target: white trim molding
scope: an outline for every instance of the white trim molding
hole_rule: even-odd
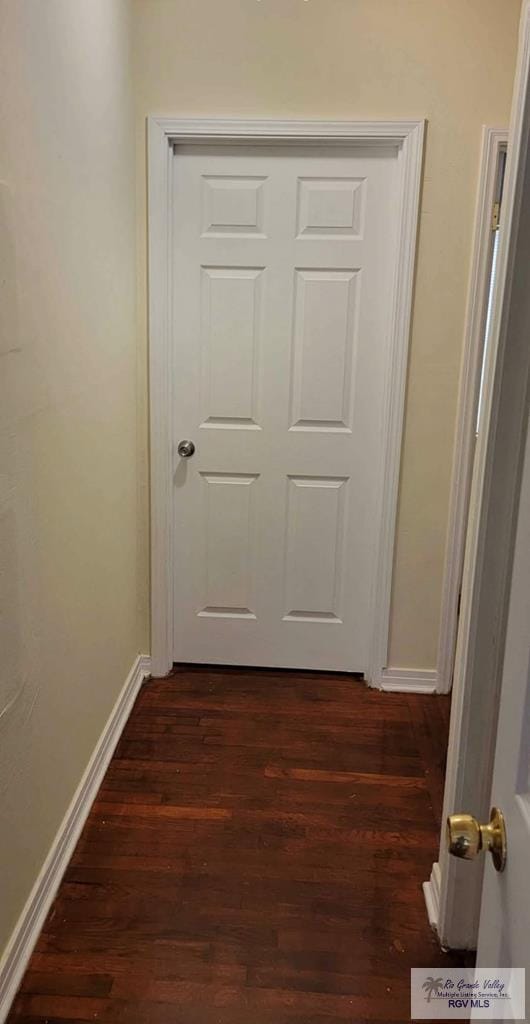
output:
[[[368,678],[373,684],[380,685],[382,670],[387,663],[391,588],[404,407],[423,152],[424,122],[420,120],[387,122],[289,121],[222,119],[183,119],[168,117],[148,117],[148,214],[151,489],[151,565],[152,671],[157,676],[168,674],[174,661],[173,636],[173,598],[174,558],[172,545],[173,499],[171,434],[172,380],[172,320],[171,297],[172,265],[172,159],[178,143],[308,143],[395,146],[399,163],[401,216],[399,230],[393,304],[392,356],[385,383],[386,406],[384,427],[385,453],[380,492],[381,526],[373,600],[374,622]]]
[[[431,875],[429,881],[423,883],[423,890],[429,923],[434,932],[438,933],[440,901],[441,873],[439,863],[435,862],[432,867]]]
[[[433,694],[437,692],[437,671],[433,669],[388,668],[383,670],[381,677],[380,687],[383,691],[425,694]]]
[[[458,623],[458,608],[462,578],[464,552],[475,445],[475,429],[490,282],[489,277],[493,245],[492,210],[496,195],[499,159],[501,150],[507,147],[508,129],[484,127],[482,141],[472,257],[461,367],[457,418],[442,594],[440,628],[437,664],[439,692],[449,692],[452,684]]]
[[[42,927],[104,776],[121,734],[143,682],[151,674],[150,657],[139,654],[130,671],[96,746],[22,912],[0,963],[0,1024],[5,1021]]]

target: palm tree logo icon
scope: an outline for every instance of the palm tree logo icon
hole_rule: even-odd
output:
[[[422,987],[426,993],[426,998],[427,1002],[430,1002],[433,995],[438,995],[442,988],[443,982],[442,977],[436,978],[429,976],[423,984]]]

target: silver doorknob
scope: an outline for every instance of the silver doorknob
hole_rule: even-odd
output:
[[[195,446],[192,440],[181,440],[178,444],[177,450],[179,455],[183,458],[188,458],[194,455],[195,450]]]

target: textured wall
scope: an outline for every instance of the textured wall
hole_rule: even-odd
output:
[[[425,118],[429,119],[409,375],[393,595],[390,664],[402,667],[433,668],[436,659],[458,379],[482,124],[504,126],[508,122],[521,0],[308,0],[135,0],[135,77],[137,93],[138,220],[140,344],[140,481],[143,521],[140,555],[144,582],[148,577],[145,260],[145,117],[149,114],[293,117],[360,119]],[[144,637],[148,628],[148,588],[143,589]]]
[[[0,5],[0,594],[0,879],[0,950],[5,943],[27,897],[137,651],[136,350],[135,302],[134,143],[129,37],[129,4],[123,0],[1,0]]]

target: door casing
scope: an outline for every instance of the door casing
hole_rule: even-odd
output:
[[[149,386],[150,412],[151,585],[151,632],[152,674],[167,675],[173,663],[173,577],[178,571],[172,547],[172,517],[174,502],[171,412],[173,401],[172,331],[171,284],[173,275],[172,216],[172,163],[180,143],[289,143],[296,143],[396,145],[400,178],[400,218],[393,300],[392,359],[387,371],[384,433],[385,441],[384,473],[381,482],[382,517],[378,549],[369,681],[379,687],[387,661],[391,589],[407,367],[425,121],[372,122],[187,119],[149,116],[148,121]]]
[[[460,379],[445,560],[442,590],[439,639],[436,668],[438,692],[450,692],[452,685],[455,659],[460,596],[471,485],[476,444],[475,431],[490,284],[491,261],[493,250],[492,211],[496,190],[501,152],[506,150],[509,130],[484,126],[483,130],[472,259],[468,295]]]

